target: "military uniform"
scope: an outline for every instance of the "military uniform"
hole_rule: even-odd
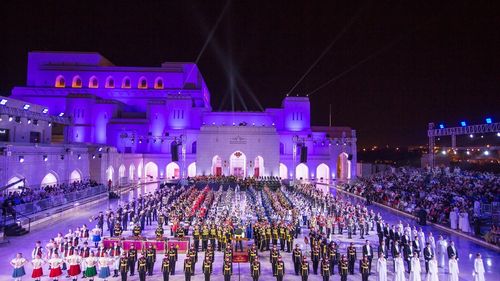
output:
[[[303,262],[302,260],[300,274],[302,278],[302,281],[307,281],[308,279],[309,274],[310,270],[309,266],[309,262],[308,262],[304,260]]]
[[[368,277],[370,273],[369,266],[369,261],[364,259],[360,261],[360,270],[362,277],[362,281],[368,281]]]
[[[157,240],[161,240],[163,239],[164,231],[162,225],[158,225],[157,229],[156,227],[155,233]]]
[[[347,260],[343,259],[339,262],[339,273],[341,277],[341,281],[347,281],[347,277],[349,270],[349,264]]]
[[[154,275],[153,274],[154,264],[156,260],[156,249],[155,249],[152,247],[151,247],[147,249],[146,253],[146,257],[148,274],[150,276]]]
[[[127,279],[127,275],[129,268],[128,263],[128,259],[126,256],[122,256],[120,259],[119,264],[119,269],[122,281],[126,281]]]
[[[186,281],[190,281],[191,279],[191,277],[194,273],[194,268],[192,263],[190,259],[189,258],[184,261],[184,267],[185,279]]]
[[[283,261],[281,260],[279,260],[276,264],[276,273],[277,281],[283,281],[283,279],[285,272],[285,266]]]
[[[323,278],[323,281],[329,281],[330,275],[331,275],[330,268],[330,264],[328,260],[323,260],[321,266],[321,274]]]
[[[135,264],[137,260],[137,251],[134,247],[133,249],[129,249],[128,254],[128,267],[129,265],[130,276],[133,276],[135,271]]]
[[[123,231],[123,230],[120,224],[117,222],[114,227],[114,236],[116,237],[120,237],[122,235]]]
[[[169,256],[170,272],[171,275],[175,275],[175,267],[177,259],[176,254],[176,250],[175,252],[174,248],[171,248],[168,253]]]
[[[318,275],[318,267],[320,259],[320,252],[318,247],[316,247],[313,251],[312,255],[313,269],[314,274]]]
[[[354,246],[350,246],[347,248],[348,258],[349,264],[348,262],[349,268],[349,272],[350,274],[354,274],[354,269],[356,258],[356,250]]]
[[[205,281],[210,281],[210,277],[212,273],[213,269],[212,263],[209,259],[205,259],[205,261],[203,263],[203,272],[205,277]]]
[[[293,252],[293,254],[294,270],[296,275],[299,275],[299,271],[301,264],[300,264],[302,260],[302,251],[297,247],[296,247]]]
[[[169,280],[170,270],[170,260],[167,254],[163,259],[161,269],[163,277],[163,281],[167,281]]]
[[[232,263],[229,261],[225,261],[223,267],[223,271],[224,281],[230,281],[230,280],[232,273]]]
[[[251,274],[253,281],[258,281],[261,273],[261,265],[259,261],[258,260],[254,260],[251,264]]]
[[[139,277],[140,281],[144,281],[146,280],[147,268],[147,262],[145,257],[140,257],[138,260],[137,271],[138,269]]]

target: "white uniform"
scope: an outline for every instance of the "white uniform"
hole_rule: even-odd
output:
[[[405,271],[403,259],[400,257],[399,257],[394,260],[395,266],[395,268],[394,281],[406,281],[405,276]]]
[[[451,211],[449,217],[450,223],[450,227],[453,229],[457,229],[458,227],[458,215],[456,209],[453,209],[453,211]]]
[[[384,258],[382,257],[378,259],[377,263],[378,281],[387,281],[387,260]],[[485,280],[480,280],[483,281]]]
[[[409,279],[409,281],[421,281],[421,270],[420,261],[418,257],[413,257],[411,260],[411,269]]]
[[[438,241],[438,245],[437,249],[438,253],[438,265],[443,268],[445,267],[445,262],[447,254],[447,241],[443,239]]]
[[[476,258],[474,262],[474,270],[473,274],[474,278],[474,281],[485,281],[485,279],[484,275],[485,271],[482,259],[478,258]]]
[[[436,255],[436,244],[434,236],[429,235],[428,240],[430,244],[433,255]]]
[[[426,277],[426,281],[439,281],[438,274],[438,269],[437,260],[433,259],[432,258],[429,262],[429,271]]]
[[[458,274],[459,276],[459,272],[458,263],[456,259],[450,259],[449,262],[449,281],[458,281],[459,279]]]

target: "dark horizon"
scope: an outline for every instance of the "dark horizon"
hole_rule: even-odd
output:
[[[345,33],[304,80],[291,94],[303,96],[315,90],[322,84],[365,59],[371,58],[310,96],[312,125],[328,125],[329,104],[332,104],[333,126],[349,126],[358,131],[358,148],[374,145],[408,146],[426,144],[427,122],[444,123],[448,126],[458,126],[460,121],[467,120],[469,124],[482,124],[487,116],[499,121],[500,58],[500,19],[497,15],[499,5],[494,2],[450,1],[437,4],[433,1],[403,3],[388,1],[365,1],[354,3],[335,2],[324,5],[305,3],[232,1],[198,64],[210,90],[213,109],[231,110],[230,99],[220,106],[233,78],[249,109],[258,110],[243,83],[235,77],[238,72],[264,107],[279,107],[285,95],[338,34],[345,28]],[[49,1],[28,3],[0,3],[0,14],[7,24],[0,26],[3,41],[0,74],[0,94],[9,95],[12,87],[25,85],[28,51],[91,51],[100,53],[116,65],[131,66],[158,66],[165,61],[194,61],[227,1],[179,1],[130,4],[126,1],[94,2]],[[244,109],[236,97],[236,110]],[[356,19],[351,26],[346,27],[356,14]]]

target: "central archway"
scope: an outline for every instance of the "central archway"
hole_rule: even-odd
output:
[[[170,162],[166,167],[166,179],[179,179],[180,177],[180,169],[179,165],[175,162]]]
[[[111,166],[109,166],[106,171],[106,179],[107,181],[111,180],[113,183],[114,168]]]
[[[134,180],[135,176],[134,177],[135,173],[135,168],[134,164],[131,164],[129,167],[129,180]]]
[[[264,161],[263,157],[259,156],[258,155],[255,159],[254,164],[254,177],[264,176]]]
[[[219,176],[223,175],[222,174],[222,160],[220,156],[216,155],[215,155],[212,160],[212,175]]]
[[[70,175],[70,183],[77,182],[81,181],[82,180],[81,173],[77,170],[73,170]]]
[[[288,179],[288,170],[286,165],[282,163],[280,163],[279,168],[279,174],[281,179],[283,180]]]
[[[337,164],[337,178],[340,180],[346,180],[351,178],[351,161],[347,158],[349,158],[347,153],[344,152],[339,154]]]
[[[296,176],[295,177],[300,180],[300,179],[304,180],[308,179],[309,170],[307,165],[303,163],[302,163],[298,165],[297,166],[295,172]]]
[[[158,178],[158,167],[156,163],[152,162],[148,162],[145,166],[145,176],[146,180],[154,180]]]
[[[58,183],[57,177],[52,173],[49,173],[45,175],[41,182],[41,187],[43,187],[51,185],[57,185]]]
[[[243,152],[239,151],[236,151],[230,155],[230,175],[233,175],[239,178],[244,178],[246,175],[246,156]]]
[[[324,163],[322,163],[316,167],[316,178],[318,182],[329,182],[330,176],[330,170],[329,166]]]
[[[188,167],[188,177],[195,177],[196,175],[196,162],[191,163]]]

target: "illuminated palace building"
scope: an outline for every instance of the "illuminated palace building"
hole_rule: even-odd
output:
[[[25,179],[25,184],[29,186],[89,178],[104,182],[110,179],[115,183],[143,180],[176,179],[198,175],[270,176],[325,181],[356,177],[356,132],[347,127],[315,127],[310,125],[310,105],[308,97],[285,97],[280,108],[268,108],[262,112],[212,112],[209,90],[197,66],[192,63],[164,63],[159,67],[130,67],[116,66],[98,53],[50,52],[29,52],[26,86],[15,87],[9,98],[2,98],[0,109],[0,135],[2,147],[0,174],[4,185]]]

